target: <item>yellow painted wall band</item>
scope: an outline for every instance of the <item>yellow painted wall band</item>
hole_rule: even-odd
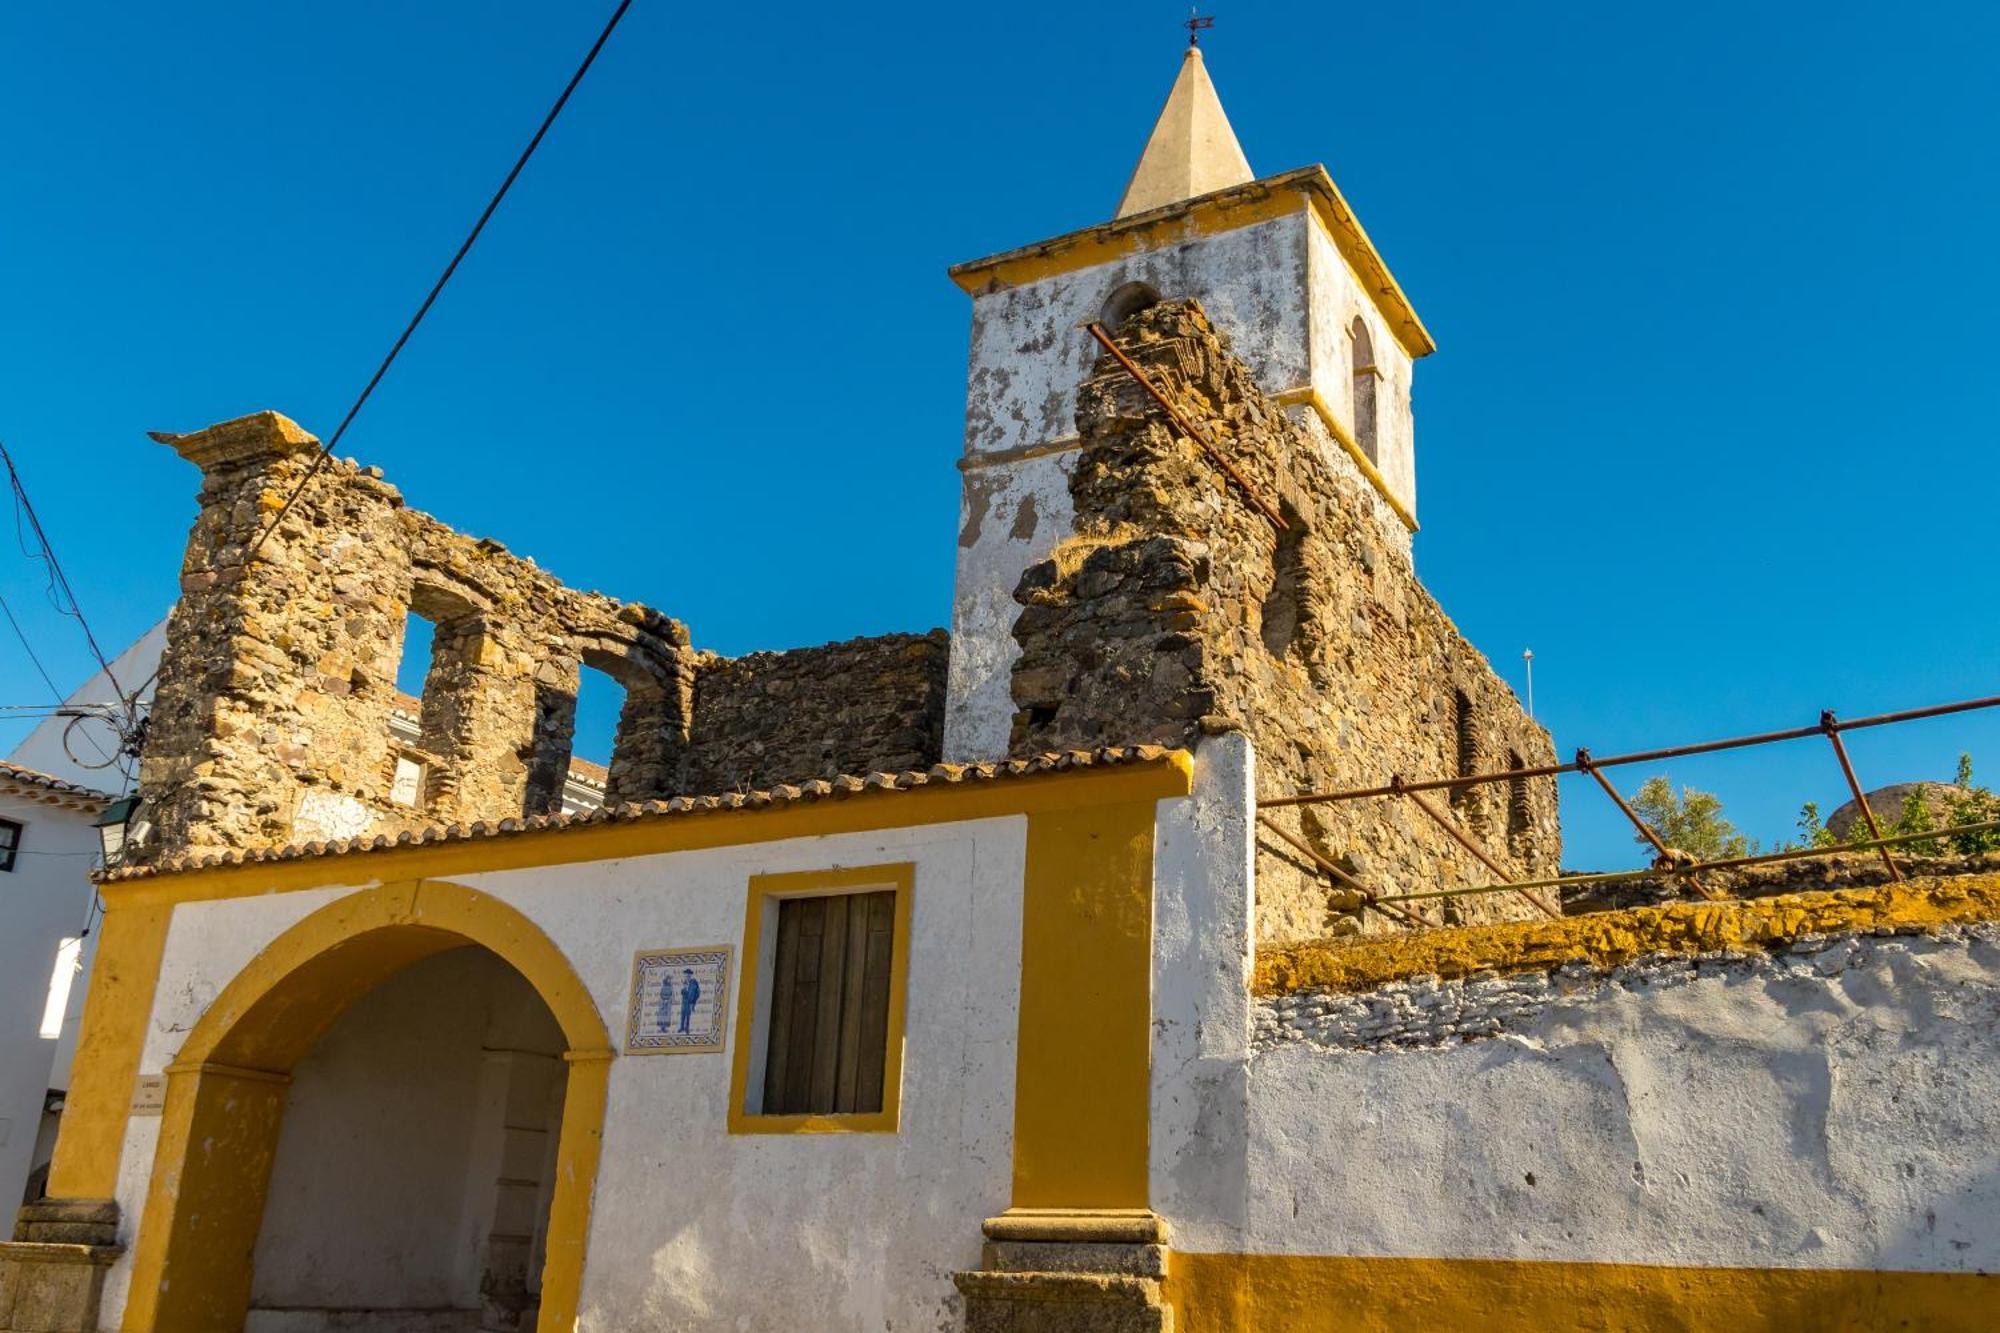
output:
[[[1728,1330],[1732,1333],[1902,1329],[1949,1333],[1991,1330],[2000,1304],[2000,1278],[1992,1275],[1852,1270],[1709,1268],[1503,1260],[1370,1258],[1175,1253],[1170,1254],[1167,1296],[1174,1308],[1176,1333],[1242,1333],[1246,1330],[1283,1330],[1287,1333],[1421,1333],[1441,1329],[1478,1330],[1482,1333],[1559,1333],[1563,1330]]]
[[[1013,1204],[1015,1208],[1143,1208],[1147,1206],[1153,883],[1154,802],[1040,813],[1029,818],[1026,847],[1015,1113]]]

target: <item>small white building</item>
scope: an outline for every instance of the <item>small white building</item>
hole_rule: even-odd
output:
[[[89,877],[98,844],[93,824],[110,799],[105,793],[38,771],[0,760],[0,1197],[10,1205],[27,1198],[29,1182],[49,1160],[75,1036],[75,1018],[85,989],[78,983],[83,943],[96,898]]]

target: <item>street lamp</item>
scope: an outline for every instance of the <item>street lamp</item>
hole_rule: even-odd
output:
[[[110,802],[94,825],[100,841],[102,864],[107,869],[117,865],[121,859],[127,842],[132,817],[140,800],[136,795],[129,795]]]

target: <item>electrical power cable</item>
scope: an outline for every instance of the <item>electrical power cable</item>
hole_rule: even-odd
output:
[[[548,132],[630,6],[632,0],[621,0],[584,58],[472,228],[368,382],[279,509],[245,553],[246,562],[253,557],[285,517],[327,459],[331,457],[345,433],[441,293]]]

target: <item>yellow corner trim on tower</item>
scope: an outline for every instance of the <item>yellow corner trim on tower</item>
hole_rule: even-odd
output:
[[[964,291],[975,296],[1020,286],[1197,238],[1219,234],[1307,210],[1324,227],[1363,290],[1379,309],[1400,345],[1415,359],[1436,351],[1436,343],[1324,167],[1316,164],[1096,225],[951,268],[948,275]]]
[[[1274,397],[1282,406],[1308,406],[1350,457],[1364,477],[1412,534],[1420,530],[1416,518],[1406,505],[1392,490],[1387,481],[1337,417],[1316,388],[1308,385],[1278,392]]]
[[[731,1134],[894,1133],[899,1129],[915,865],[906,863],[757,875],[749,878],[743,937],[739,952],[741,962],[727,1127]],[[769,1002],[762,974],[766,940],[775,945],[776,915],[766,913],[766,904],[785,899],[842,894],[887,888],[895,892],[882,1106],[878,1112],[770,1115],[749,1111],[754,1044],[760,1028],[768,1022]]]

